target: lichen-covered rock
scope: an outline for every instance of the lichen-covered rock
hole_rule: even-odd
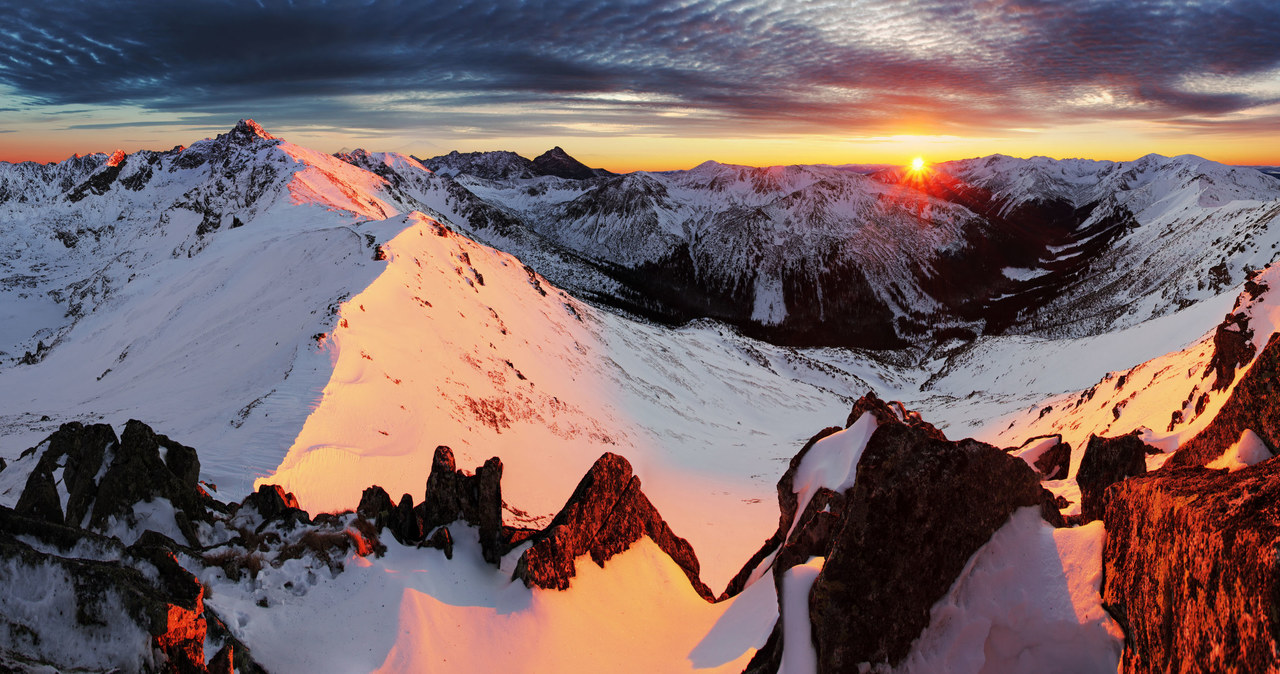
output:
[[[970,558],[1019,507],[1036,507],[1054,524],[1062,523],[1050,494],[1040,486],[1040,476],[1023,461],[989,445],[972,440],[952,442],[937,438],[921,427],[894,423],[881,425],[871,437],[859,463],[857,481],[845,494],[844,523],[835,535],[823,569],[814,582],[809,597],[809,612],[820,671],[856,671],[860,663],[899,663],[929,621],[930,608],[945,595]]]
[[[1169,468],[1185,466],[1202,466],[1211,462],[1237,441],[1245,430],[1252,430],[1274,454],[1280,449],[1280,332],[1271,336],[1268,342],[1236,385],[1221,409],[1208,426],[1182,445],[1166,464]]]
[[[1127,672],[1259,672],[1280,670],[1276,636],[1280,631],[1280,462],[1274,459],[1231,473],[1194,468],[1166,469],[1122,482],[1111,489],[1104,519],[1106,531],[1102,592],[1104,605],[1126,632],[1122,669]]]
[[[686,540],[675,535],[642,491],[639,478],[633,475],[630,463],[618,454],[605,453],[593,465],[580,482],[572,495],[547,528],[531,538],[532,546],[519,558],[514,575],[528,586],[565,590],[576,573],[576,564],[579,557],[589,554],[594,562],[602,567],[609,558],[627,549],[643,536],[648,536],[680,566],[697,592],[710,601],[714,597],[700,578],[700,565],[692,548]]]
[[[1102,518],[1106,505],[1106,488],[1129,477],[1147,473],[1145,456],[1160,451],[1146,444],[1135,433],[1111,438],[1091,435],[1088,442],[1077,473],[1077,481],[1080,489],[1082,524]]]

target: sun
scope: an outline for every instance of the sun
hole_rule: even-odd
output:
[[[910,167],[913,172],[918,172],[924,169],[925,163],[924,159],[921,157],[916,157],[910,162]]]

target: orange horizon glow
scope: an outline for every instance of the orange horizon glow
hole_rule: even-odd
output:
[[[927,164],[999,154],[1025,158],[1036,156],[1116,161],[1130,161],[1151,153],[1172,156],[1192,154],[1228,165],[1257,166],[1280,166],[1280,155],[1272,146],[1253,137],[1208,138],[1173,134],[1142,136],[1107,128],[1096,128],[1065,138],[1049,131],[1026,138],[985,138],[913,135],[861,138],[803,135],[743,138],[717,137],[688,138],[643,136],[581,137],[538,136],[475,139],[465,136],[436,137],[420,133],[408,138],[390,134],[340,134],[303,127],[289,127],[267,122],[263,125],[275,135],[302,146],[329,153],[362,147],[371,151],[392,151],[427,158],[456,151],[511,150],[531,159],[556,144],[587,165],[616,172],[681,170],[691,168],[705,161],[761,167],[806,164],[879,164],[902,167],[903,157],[933,157]],[[233,119],[222,128],[168,128],[146,133],[132,132],[133,138],[113,138],[100,131],[82,130],[0,134],[0,161],[57,163],[79,154],[167,150],[227,131],[236,123]]]

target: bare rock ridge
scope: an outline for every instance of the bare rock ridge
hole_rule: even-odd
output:
[[[675,535],[640,488],[640,479],[633,475],[631,466],[624,457],[608,452],[599,458],[580,482],[572,495],[548,527],[531,538],[532,546],[520,556],[514,575],[528,586],[565,590],[576,573],[576,559],[587,554],[600,566],[644,536],[648,536],[679,565],[697,592],[709,601],[713,599],[711,591],[701,580],[699,563],[693,549],[686,540]]]

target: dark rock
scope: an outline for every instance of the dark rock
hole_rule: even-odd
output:
[[[1253,430],[1274,455],[1280,446],[1280,337],[1278,333],[1272,335],[1267,344],[1233,390],[1221,409],[1208,426],[1180,447],[1167,463],[1167,467],[1202,466],[1221,456],[1225,450],[1238,441],[1244,430]]]
[[[375,527],[380,530],[386,526],[389,517],[395,506],[389,495],[382,487],[375,485],[364,490],[356,511],[359,516],[374,523]]]
[[[1135,433],[1111,438],[1091,435],[1082,458],[1077,475],[1081,496],[1082,520],[1087,523],[1102,518],[1106,505],[1106,489],[1113,484],[1135,475],[1141,475],[1147,472],[1145,458],[1147,454],[1160,452],[1143,442]]]
[[[580,180],[596,177],[596,172],[567,154],[564,150],[557,146],[532,160],[532,171],[538,175],[544,175],[555,176],[568,179]]]
[[[457,469],[451,448],[441,446],[436,449],[427,483],[424,501],[420,507],[423,528],[425,532],[461,519],[479,528],[483,557],[495,565],[508,550],[503,537],[501,479],[503,469],[501,461],[496,457],[490,459],[472,475]]]
[[[453,539],[447,527],[439,527],[423,544],[422,546],[437,549],[443,551],[447,559],[452,559],[453,553]]]
[[[260,515],[263,521],[259,526],[259,530],[272,522],[284,523],[288,526],[299,524],[310,524],[311,520],[305,511],[301,510],[295,496],[291,493],[287,493],[278,485],[260,485],[257,491],[245,497],[240,506],[240,511],[250,509]]]
[[[504,466],[496,456],[477,469],[474,481],[476,488],[476,498],[468,504],[472,508],[464,508],[464,517],[478,526],[483,557],[489,563],[498,564],[502,556],[506,551],[502,535],[502,508],[501,479]]]
[[[1255,348],[1252,343],[1253,330],[1249,328],[1250,317],[1244,313],[1227,315],[1222,323],[1217,326],[1214,337],[1214,351],[1205,373],[1205,377],[1214,372],[1215,378],[1211,391],[1224,390],[1232,383],[1237,367],[1245,365],[1255,356]]]
[[[692,548],[686,540],[675,535],[642,491],[639,478],[633,475],[631,465],[624,457],[606,452],[596,461],[548,527],[532,538],[533,544],[519,559],[514,575],[528,586],[565,590],[576,573],[576,562],[579,556],[589,554],[594,562],[602,567],[609,558],[627,549],[643,536],[648,536],[680,566],[697,592],[710,601],[714,597],[699,577],[700,566]]]
[[[798,513],[798,495],[795,490],[794,479],[799,466],[817,442],[841,430],[837,427],[829,427],[812,436],[791,460],[777,485],[779,508],[779,525],[775,532],[732,579],[721,596],[722,600],[737,594],[745,588],[747,580],[763,560],[776,551],[773,563],[774,580],[780,580],[781,574],[796,564],[804,563],[811,556],[825,556],[829,550],[835,532],[842,524],[845,501],[844,495],[820,487],[802,513]],[[850,427],[867,412],[871,413],[878,424],[907,424],[936,439],[945,440],[943,434],[913,411],[907,409],[898,401],[882,401],[874,391],[869,391],[855,402],[847,419],[846,428]],[[790,539],[782,540],[790,530]]]
[[[78,422],[70,422],[63,425],[46,439],[48,446],[40,457],[15,507],[20,514],[56,523],[78,525],[83,522],[98,493],[97,477],[107,452],[118,444],[117,438],[110,426],[103,424],[85,426]],[[66,512],[63,512],[56,484],[59,478],[56,474],[60,467],[60,480],[68,494]]]
[[[987,444],[968,439],[956,442],[937,439],[924,429],[903,424],[885,424],[874,432],[858,465],[858,479],[846,494],[845,521],[835,536],[823,569],[814,583],[809,598],[810,616],[820,671],[852,671],[862,662],[898,664],[929,621],[930,608],[949,590],[971,556],[1021,507],[1036,507],[1055,526],[1062,522],[1051,495],[1040,486],[1040,476],[1021,460]]]
[[[422,504],[415,508],[411,495],[405,493],[390,516],[388,522],[389,527],[397,540],[406,545],[421,542],[429,529],[426,525]]]
[[[112,461],[99,484],[90,519],[90,527],[97,528],[104,526],[110,517],[127,517],[135,504],[160,498],[166,498],[183,517],[177,521],[192,545],[200,544],[189,521],[208,519],[204,504],[208,499],[198,484],[199,463],[193,450],[156,433],[144,423],[132,419],[127,423]],[[161,459],[161,449],[177,455],[171,463]],[[189,520],[184,527],[182,518]]]
[[[1129,479],[1111,488],[1104,519],[1106,532],[1102,592],[1103,604],[1124,630],[1126,638],[1121,667],[1125,672],[1260,672],[1277,670],[1276,634],[1280,633],[1280,462],[1270,460],[1234,473],[1193,468],[1164,469],[1146,476]]]
[[[68,578],[74,598],[74,618],[77,624],[88,630],[111,626],[106,620],[129,619],[149,635],[150,644],[138,644],[140,652],[160,651],[166,660],[164,671],[185,672],[204,672],[205,624],[203,618],[203,587],[197,579],[174,562],[170,565],[158,557],[159,581],[149,580],[146,574],[120,561],[102,561],[65,557],[37,550],[17,539],[14,530],[38,531],[59,526],[28,518],[0,506],[0,519],[5,525],[0,531],[0,558],[15,574],[54,567]],[[25,625],[0,614],[0,625],[11,631],[24,629],[33,636],[33,643],[40,643],[42,629],[41,625]],[[141,548],[134,548],[144,560],[150,562],[152,557]],[[84,534],[102,544],[104,540],[78,529],[74,535]],[[44,634],[43,639],[59,639],[61,634]],[[107,607],[120,607],[121,613],[109,613]],[[69,535],[63,526],[59,537]]]
[[[428,530],[458,520],[462,515],[462,507],[464,487],[461,483],[463,475],[457,470],[452,450],[446,446],[438,446],[433,456],[432,467],[427,481],[425,496],[422,506],[424,524]]]
[[[1071,448],[1069,444],[1064,442],[1059,442],[1044,453],[1034,461],[1035,468],[1040,471],[1043,480],[1057,480],[1064,479],[1068,476],[1071,457]]]

